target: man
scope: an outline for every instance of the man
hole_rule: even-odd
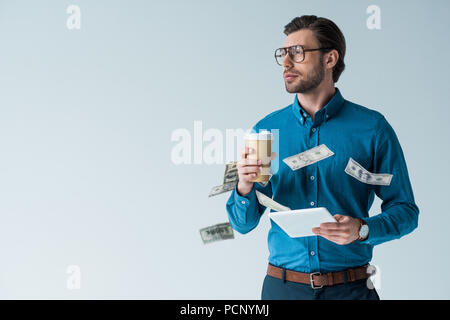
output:
[[[268,273],[264,280],[261,299],[379,299],[376,290],[368,286],[370,273],[368,269],[374,245],[402,237],[417,228],[419,210],[415,203],[403,153],[395,132],[384,117],[378,112],[345,100],[335,84],[345,68],[344,59],[346,48],[344,36],[338,27],[330,20],[313,16],[302,16],[294,19],[284,27],[287,37],[282,47],[275,52],[276,61],[283,69],[286,90],[290,93],[296,93],[293,104],[267,115],[253,127],[253,131],[279,129],[279,160],[283,159],[323,144],[334,152],[332,156],[294,171],[282,161],[279,161],[279,167],[266,185],[251,182],[262,165],[255,160],[245,159],[252,150],[244,149],[237,165],[239,180],[226,205],[230,223],[234,229],[243,234],[255,228],[266,208],[257,202],[255,191],[260,191],[291,210],[318,207],[326,207],[338,222],[322,224],[312,230],[318,236],[291,238],[273,221],[268,235],[269,257]],[[375,194],[383,200],[380,214],[369,217],[368,212],[373,202]],[[371,182],[370,173],[392,175],[387,181]],[[352,158],[358,165],[352,164],[352,169],[359,173],[353,175],[345,172]],[[363,169],[355,169],[359,164]]]

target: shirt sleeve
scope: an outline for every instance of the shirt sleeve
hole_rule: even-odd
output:
[[[255,190],[257,190],[271,198],[272,196],[272,186],[270,181],[264,186],[260,185],[259,183],[255,182],[250,193],[244,196],[240,195],[237,190],[237,185],[231,194],[227,202],[226,207],[230,224],[233,229],[243,234],[247,233],[254,229],[258,224],[262,215],[267,207],[261,205],[257,199]]]
[[[369,226],[369,237],[363,243],[374,245],[380,244],[384,242],[399,238],[413,231],[418,225],[418,221],[419,209],[415,203],[413,193],[403,152],[397,137],[393,129],[383,116],[380,123],[375,144],[375,151],[373,167],[373,173],[388,173],[393,175],[390,185],[375,185],[375,194],[382,200],[381,213],[377,215],[367,218],[363,218]]]

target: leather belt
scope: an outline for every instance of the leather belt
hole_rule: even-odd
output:
[[[327,274],[321,274],[320,272],[310,273],[304,273],[281,268],[274,266],[269,263],[267,273],[269,276],[288,281],[306,284],[310,284],[313,289],[318,289],[324,286],[331,286],[348,282],[352,282],[363,279],[366,279],[372,276],[375,272],[375,268],[371,268],[373,272],[368,271],[369,264],[360,267],[348,269],[343,271],[326,273]]]

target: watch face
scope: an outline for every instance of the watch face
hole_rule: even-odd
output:
[[[369,230],[368,225],[365,224],[361,226],[359,234],[361,238],[366,238],[368,235]]]

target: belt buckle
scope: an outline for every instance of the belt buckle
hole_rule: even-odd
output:
[[[313,276],[316,275],[321,275],[321,273],[319,272],[313,272],[315,273],[310,273],[310,278],[311,288],[314,289],[319,289],[323,287],[323,285],[321,286],[315,286],[314,283]]]

